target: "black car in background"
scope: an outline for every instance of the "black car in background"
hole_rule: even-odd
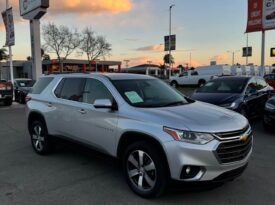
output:
[[[24,104],[25,102],[25,98],[29,92],[30,92],[32,88],[35,83],[35,81],[30,79],[15,79],[14,82],[14,89],[15,101]]]
[[[224,77],[218,78],[208,82],[206,85],[198,89],[192,96],[193,99],[205,102],[223,107],[238,112],[247,117],[257,116],[260,115],[262,117],[266,101],[268,100],[273,89],[272,87],[268,85],[264,79],[260,77],[237,77]]]
[[[12,84],[8,82],[5,80],[0,80],[0,103],[3,102],[5,106],[9,106],[12,105],[13,99],[13,88]]]
[[[271,129],[275,130],[275,96],[271,98],[267,101],[267,102],[265,106],[264,117],[264,124],[265,128],[269,129],[270,131]]]

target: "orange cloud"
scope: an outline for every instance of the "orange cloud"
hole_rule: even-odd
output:
[[[50,12],[54,14],[75,13],[86,14],[95,14],[107,12],[115,13],[126,12],[131,10],[132,8],[132,4],[131,0],[50,0],[50,5],[49,12]],[[17,9],[18,9],[19,5],[19,1],[17,0],[10,0],[10,5],[11,5]],[[1,1],[0,4],[0,8],[5,8],[5,1]]]
[[[212,61],[223,62],[227,60],[228,60],[228,54],[222,53],[224,54],[220,54],[212,57],[211,59]]]
[[[141,47],[134,50],[138,51],[152,51],[159,52],[164,51],[164,45],[160,44],[155,44],[157,45],[145,46],[147,47]]]

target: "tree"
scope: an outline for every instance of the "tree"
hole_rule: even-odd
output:
[[[81,35],[81,39],[79,48],[82,54],[85,53],[90,66],[91,68],[91,61],[93,61],[101,57],[104,58],[108,55],[110,55],[111,49],[112,51],[111,44],[107,42],[105,38],[102,36],[96,36],[95,32],[91,29],[92,28],[87,27],[82,31]]]
[[[45,53],[45,49],[43,48],[41,48],[41,55],[42,61],[45,60],[50,60],[51,59],[49,54]]]
[[[4,48],[3,48],[1,49],[0,50],[0,61],[7,60],[8,60],[8,54],[6,52],[8,51]]]
[[[170,62],[170,55],[168,54],[166,54],[163,59],[164,60],[164,64],[169,64]],[[171,64],[172,64],[176,63],[174,62],[174,58],[171,54]]]
[[[63,70],[62,66],[62,60],[65,59],[74,52],[79,45],[80,43],[80,35],[77,30],[77,29],[73,30],[68,27],[63,25],[59,26],[58,26],[53,23],[49,23],[45,25],[44,25],[42,29],[43,33],[43,38],[44,42],[45,42],[43,46],[46,50],[46,51],[55,53],[61,66],[61,71]]]

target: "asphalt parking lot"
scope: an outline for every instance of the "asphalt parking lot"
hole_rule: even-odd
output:
[[[73,204],[81,205],[90,204],[197,204],[211,205],[216,204],[220,205],[227,204],[259,204],[263,205],[268,204],[274,204],[275,198],[275,133],[269,133],[264,131],[260,120],[253,120],[251,123],[254,133],[254,151],[248,167],[244,174],[239,178],[234,181],[212,189],[204,188],[200,185],[192,185],[192,188],[185,184],[170,185],[165,195],[160,198],[151,200],[146,200],[139,197],[132,193],[128,187],[120,171],[117,161],[112,158],[79,146],[73,146],[69,144],[62,146],[60,145],[55,153],[49,156],[43,157],[36,155],[32,149],[26,127],[26,122],[23,105],[14,104],[13,106],[9,107],[0,106],[0,205],[17,204],[23,205],[36,204],[48,204],[52,205],[59,204],[64,204],[68,205]],[[193,90],[180,90],[188,94]]]

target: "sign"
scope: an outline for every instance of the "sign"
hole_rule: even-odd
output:
[[[270,57],[275,57],[275,48],[271,48],[270,55]]]
[[[275,29],[275,0],[248,0],[248,17],[246,33],[268,30]]]
[[[244,47],[243,50],[243,57],[251,57],[252,55],[252,47]]]
[[[246,33],[251,32],[262,31],[263,25],[263,20],[262,22],[263,14],[263,0],[248,0],[248,17]]]
[[[44,8],[45,9],[49,7],[49,0],[20,0],[20,15],[23,16],[35,10],[40,8]]]
[[[263,29],[266,30],[275,29],[275,0],[264,0],[263,11]]]
[[[170,37],[171,39],[170,50],[176,50],[176,35],[171,35]],[[169,51],[169,36],[165,36],[164,38],[165,44],[165,48],[164,49],[165,51]]]
[[[12,8],[7,9],[6,11],[2,12],[2,17],[5,25],[6,31],[6,41],[5,46],[11,46],[15,45],[15,39],[14,24]]]

